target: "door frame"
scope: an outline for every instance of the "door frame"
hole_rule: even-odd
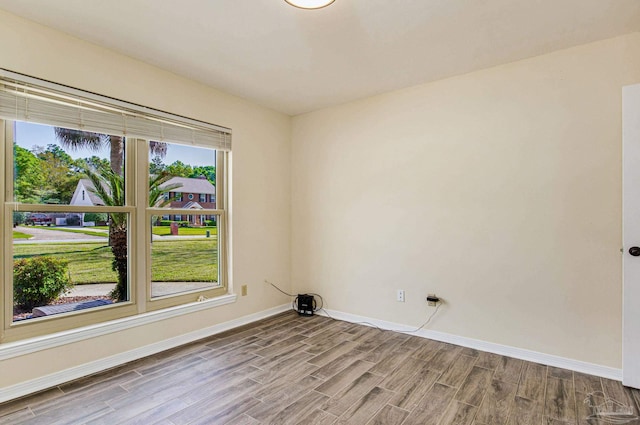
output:
[[[629,249],[633,246],[640,246],[640,84],[623,87],[622,93],[623,105],[623,254],[623,337],[622,345],[623,357],[623,385],[640,389],[640,257],[630,256]]]

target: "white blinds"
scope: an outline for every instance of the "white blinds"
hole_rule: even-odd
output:
[[[158,141],[194,145],[228,151],[231,150],[231,130],[226,128],[178,116],[122,101],[45,81],[0,69],[0,118],[37,123],[105,134]]]

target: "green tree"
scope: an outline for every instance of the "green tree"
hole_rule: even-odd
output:
[[[216,182],[216,170],[215,166],[197,166],[193,168],[193,172],[187,177],[196,178],[201,176],[205,176],[207,180],[215,186]]]
[[[82,160],[86,165],[91,167],[93,169],[98,170],[102,170],[111,168],[108,160],[104,158],[101,158],[95,155],[92,156],[88,158],[85,158]]]
[[[156,155],[157,156],[153,156],[152,160],[150,161],[149,168],[149,173],[152,175],[156,175],[165,172],[166,166],[163,162],[161,157]]]
[[[39,192],[42,203],[58,203],[67,204],[70,202],[80,177],[78,171],[79,171],[77,162],[61,148],[57,145],[51,144],[45,148],[39,147],[34,148],[36,155],[40,161],[40,167],[44,177],[45,183]]]
[[[45,183],[45,178],[42,172],[39,159],[30,151],[21,147],[14,143],[14,150],[15,178],[14,187],[15,199],[17,202],[30,203],[39,203],[40,201],[37,191],[43,187]]]
[[[189,177],[193,174],[193,170],[191,166],[187,164],[184,164],[181,160],[177,160],[165,168],[166,173],[172,176],[181,177]]]

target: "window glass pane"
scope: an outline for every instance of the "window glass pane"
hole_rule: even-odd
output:
[[[151,229],[153,233],[151,247],[152,269],[152,297],[164,296],[193,290],[214,288],[219,286],[218,271],[218,243],[217,226],[193,226],[181,225],[174,221],[161,220],[157,217],[153,217]],[[206,221],[204,216],[190,216],[197,221]],[[210,220],[208,224],[214,224],[216,220]]]
[[[122,170],[124,166],[124,138],[102,134],[83,132],[56,127],[23,122],[14,122],[14,190],[13,199],[18,202],[29,204],[53,204],[87,206],[100,205],[124,205],[124,179]],[[97,190],[92,175],[102,182],[102,190]],[[111,185],[119,185],[121,191],[112,191]]]
[[[151,252],[152,262],[152,297],[171,295],[193,290],[213,288],[219,286],[218,271],[218,242],[215,215],[206,212],[215,208],[215,202],[209,201],[215,196],[216,150],[172,144],[164,144],[160,150],[153,142],[150,146],[150,167],[149,171],[150,187],[150,206],[158,208],[180,208],[193,210],[192,214],[172,214],[152,218],[151,227],[153,235]]]
[[[150,165],[149,169],[150,189],[150,206],[168,208],[209,209],[215,209],[216,171],[216,150],[168,143],[150,142]]]
[[[13,241],[14,266],[13,279],[14,309],[14,321],[23,320],[92,308],[128,300],[127,253],[127,216],[121,213],[111,214],[78,212],[74,213],[29,213],[15,212],[14,216]]]

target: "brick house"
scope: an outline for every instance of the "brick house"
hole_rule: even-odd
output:
[[[165,187],[173,185],[179,185],[179,186],[164,194],[164,200],[169,203],[164,206],[170,208],[177,208],[198,210],[203,209],[216,209],[216,195],[215,186],[208,181],[203,175],[197,178],[173,177],[166,182],[160,187]],[[183,215],[179,214],[169,214],[161,216],[163,220],[182,221],[187,221],[194,226],[203,226],[205,220],[215,220],[215,216],[199,215],[194,210],[194,214]]]

